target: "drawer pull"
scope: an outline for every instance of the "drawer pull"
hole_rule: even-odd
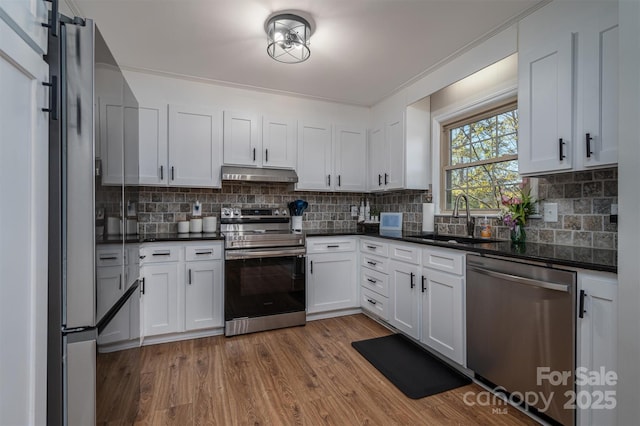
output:
[[[369,278],[367,278],[367,282],[368,281],[375,284],[377,281],[377,280]]]
[[[375,301],[371,299],[367,299],[367,300],[370,304],[375,305],[377,304],[376,301]]]
[[[377,262],[367,261],[368,264],[374,266],[378,265],[377,264]]]
[[[412,290],[415,286],[415,284],[414,279],[415,275],[412,271],[410,274],[410,287]]]
[[[211,255],[213,254],[213,250],[209,250],[207,251],[196,251],[195,254],[198,255]]]
[[[116,260],[119,258],[116,256],[112,256],[102,257],[101,255],[100,260]]]
[[[169,252],[155,252],[157,253],[153,253],[152,256],[169,256],[172,254]]]
[[[372,250],[376,250],[378,248],[375,246],[367,245],[366,247]]]
[[[327,245],[327,248],[338,248],[341,246],[337,245]]]

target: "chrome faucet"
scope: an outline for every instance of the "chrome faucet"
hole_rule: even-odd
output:
[[[467,230],[467,235],[472,238],[474,237],[475,222],[475,218],[471,217],[470,213],[468,197],[464,193],[460,193],[462,194],[457,195],[454,202],[454,208],[452,213],[452,217],[459,218],[459,207],[460,199],[463,198],[466,204]]]

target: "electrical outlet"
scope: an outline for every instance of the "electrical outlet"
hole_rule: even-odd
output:
[[[610,213],[610,223],[618,223],[618,204],[611,204]]]
[[[545,203],[543,208],[544,216],[544,221],[547,222],[557,222],[558,220],[558,204],[556,203]]]

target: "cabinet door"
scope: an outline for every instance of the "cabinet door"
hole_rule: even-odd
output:
[[[311,255],[307,256],[307,312],[311,314],[346,308],[351,308],[359,306],[356,261],[355,251],[350,253],[326,254]]]
[[[384,178],[386,159],[384,128],[375,128],[370,131],[369,136],[369,147],[368,151],[369,167],[369,189],[373,191],[382,190],[384,189]]]
[[[618,24],[617,2],[604,2],[591,5],[592,11],[589,18],[585,19],[584,26],[579,33],[580,57],[578,64],[579,80],[581,87],[578,103],[583,110],[577,128],[583,130],[577,134],[578,154],[586,168],[617,164],[618,158],[617,146],[618,136]]]
[[[37,47],[39,54],[47,53],[47,29],[41,25],[48,22],[48,9],[44,0],[0,0],[0,16],[5,16],[16,24],[20,29],[24,31],[24,35],[29,39],[24,41],[28,43],[32,46]]]
[[[0,232],[0,263],[2,295],[0,299],[0,337],[3,343],[0,347],[1,366],[0,373],[0,424],[46,424],[47,343],[47,267],[48,257],[47,240],[48,216],[48,114],[40,110],[47,105],[47,90],[41,83],[48,81],[49,69],[42,57],[21,40],[5,22],[0,19],[0,197],[0,217],[5,225]],[[3,9],[10,2],[2,2]],[[31,2],[22,1],[21,6]]]
[[[418,282],[420,269],[418,266],[396,261],[390,261],[390,282],[391,324],[401,331],[414,338],[419,339],[419,325],[420,287]]]
[[[131,324],[130,319],[132,303],[138,303],[138,298],[132,297],[118,312],[114,318],[109,323],[99,335],[97,341],[99,345],[101,345],[123,341],[129,340],[131,336],[130,330]]]
[[[124,163],[124,115],[123,100],[120,98],[111,98],[102,96],[99,100],[99,114],[100,144],[101,152],[100,156],[102,164],[102,173],[101,182],[105,185],[123,185]]]
[[[364,129],[356,129],[339,126],[336,128],[334,142],[334,180],[333,185],[334,189],[341,191],[366,191],[366,164],[367,160],[366,139],[366,133]]]
[[[99,321],[106,313],[124,293],[125,289],[125,281],[123,275],[124,271],[122,265],[116,266],[100,267],[96,268],[96,286],[97,298],[96,317]]]
[[[386,189],[402,189],[404,186],[404,174],[405,170],[404,163],[405,154],[404,131],[404,114],[398,116],[393,118],[387,122],[385,132],[388,165],[384,181]]]
[[[584,369],[584,373],[595,371],[599,372],[602,367],[607,371],[616,371],[617,360],[617,277],[612,274],[601,274],[586,272],[578,272],[578,288],[584,292],[583,301],[584,310],[582,318],[578,318],[579,336],[579,344],[577,369]],[[595,425],[616,424],[616,409],[582,409],[579,413],[579,425]],[[605,385],[593,386],[586,384],[582,385],[578,384],[577,391],[595,396],[594,392],[615,392],[616,387]],[[580,307],[580,292],[579,294],[578,307]]]
[[[264,167],[285,168],[295,169],[296,165],[297,146],[296,129],[296,124],[295,120],[264,116],[262,123],[262,164]]]
[[[298,134],[298,154],[297,171],[299,180],[296,187],[297,190],[327,190],[331,188],[332,143],[331,126],[326,124],[299,123]]]
[[[463,325],[463,278],[461,277],[434,271],[423,269],[421,286],[422,296],[422,332],[421,341],[442,354],[460,364],[464,364],[463,343],[464,330]]]
[[[177,310],[178,302],[178,263],[170,263],[168,264],[157,264],[144,267],[143,274],[144,279],[143,312],[144,335],[149,336],[177,332],[178,330],[178,314]]]
[[[221,261],[196,261],[186,263],[185,296],[185,330],[192,330],[217,327],[223,327],[222,272],[222,265]]]
[[[228,111],[224,111],[223,149],[224,155],[224,164],[254,166],[262,166],[262,161],[260,137],[258,131],[258,120],[257,116],[250,114]]]
[[[525,40],[525,34],[521,34],[521,39],[518,60],[518,111],[519,117],[518,150],[519,173],[530,174],[572,169],[572,126],[573,118],[572,101],[573,97],[572,82],[573,73],[572,62],[573,58],[572,35],[569,31],[551,40],[544,40],[540,43],[533,40]]]
[[[155,185],[166,186],[168,182],[168,150],[167,127],[167,104],[159,104],[157,105],[147,105],[139,107],[139,180],[141,185]]]
[[[169,184],[176,186],[205,187],[220,187],[220,169],[222,161],[222,147],[220,139],[220,121],[219,112],[214,109],[201,107],[169,105]]]

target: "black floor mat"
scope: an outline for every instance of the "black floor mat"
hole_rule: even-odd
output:
[[[471,379],[463,375],[436,358],[401,334],[394,334],[388,336],[360,341],[352,342],[353,347],[400,390],[409,398],[416,399],[453,389],[471,383]]]

